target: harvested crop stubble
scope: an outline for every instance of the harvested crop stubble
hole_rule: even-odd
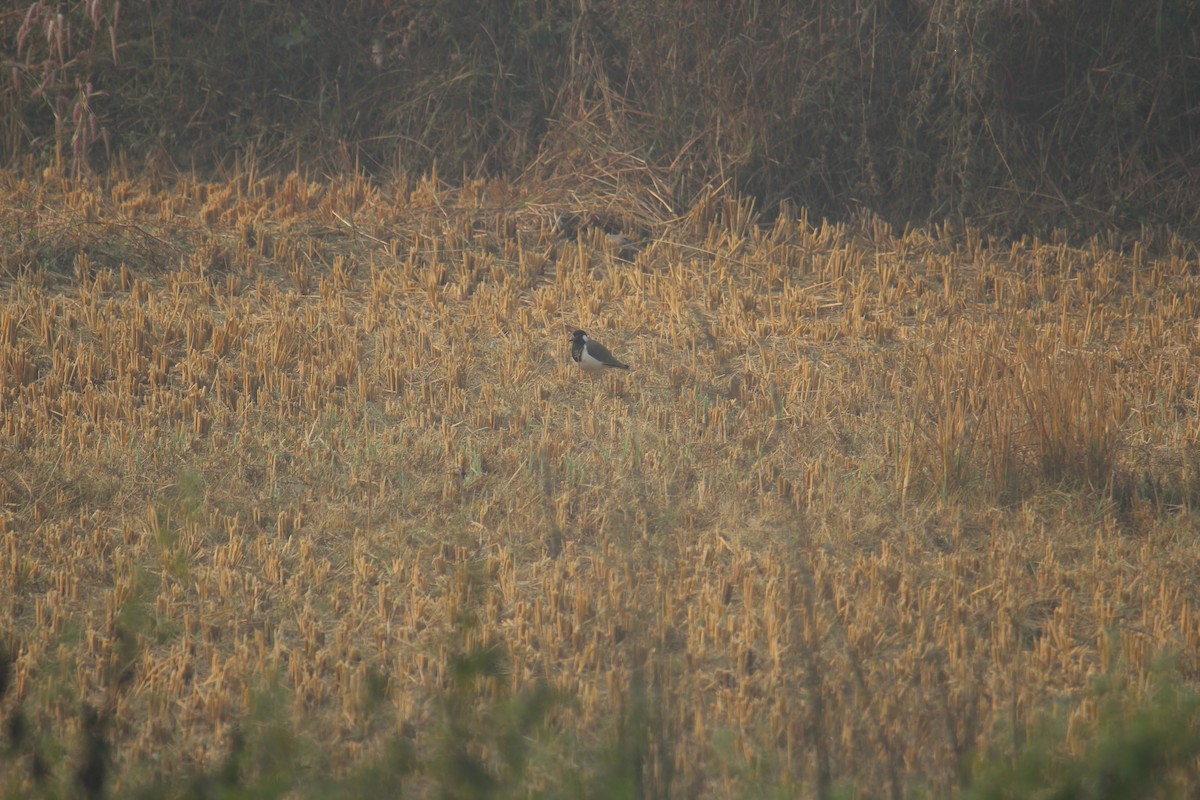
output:
[[[528,769],[531,785],[552,785],[578,754],[603,742],[640,681],[658,698],[663,735],[657,766],[693,796],[739,796],[766,786],[850,784],[867,797],[919,781],[941,793],[958,787],[966,753],[1009,746],[1051,701],[1066,709],[1070,746],[1079,746],[1097,715],[1089,682],[1109,671],[1129,677],[1131,700],[1148,689],[1154,659],[1174,653],[1185,675],[1197,670],[1197,425],[1197,255],[1180,245],[1163,257],[1038,241],[995,244],[938,230],[896,235],[874,220],[840,226],[785,214],[766,226],[738,199],[711,195],[677,217],[631,219],[649,238],[631,261],[554,227],[561,208],[531,190],[500,184],[390,186],[234,175],[224,186],[182,180],[166,190],[131,180],[81,185],[3,175],[0,214],[0,529],[0,606],[17,661],[9,699],[50,730],[73,731],[81,701],[112,712],[116,785],[135,785],[143,769],[178,770],[217,763],[257,692],[278,686],[289,719],[338,774],[374,755],[401,727],[428,749],[456,646],[502,649],[506,665],[474,700],[547,681],[568,698],[546,723],[573,735],[543,740]],[[634,371],[588,383],[571,370],[567,336],[581,326],[630,359]],[[13,761],[2,782],[21,787],[29,772]],[[571,197],[572,213],[613,199]]]

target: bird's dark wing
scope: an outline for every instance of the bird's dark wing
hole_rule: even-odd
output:
[[[594,341],[589,341],[588,346],[589,354],[598,361],[606,365],[621,368],[628,369],[628,366],[616,359],[605,346]]]

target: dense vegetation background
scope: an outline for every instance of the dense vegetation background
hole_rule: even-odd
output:
[[[771,210],[783,197],[832,217],[864,207],[892,222],[967,221],[1001,234],[1040,233],[1057,226],[1077,235],[1171,227],[1187,236],[1197,232],[1200,160],[1200,3],[1190,0],[978,0],[683,2],[676,0],[513,0],[479,3],[456,0],[307,0],[291,3],[90,0],[70,3],[19,3],[0,13],[4,63],[11,77],[0,89],[0,153],[7,162],[26,157],[76,169],[101,169],[112,158],[210,174],[250,150],[264,165],[336,174],[356,169],[377,174],[514,175],[576,174],[581,178],[622,156],[655,171],[685,205],[705,184],[729,184]]]

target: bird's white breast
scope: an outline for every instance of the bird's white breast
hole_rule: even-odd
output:
[[[580,367],[588,371],[599,371],[604,369],[605,365],[600,361],[594,358],[588,351],[586,345],[580,357],[579,363]]]

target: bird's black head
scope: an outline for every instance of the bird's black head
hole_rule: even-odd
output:
[[[571,338],[572,342],[582,342],[586,340],[586,333],[580,329],[576,329],[573,333]]]

